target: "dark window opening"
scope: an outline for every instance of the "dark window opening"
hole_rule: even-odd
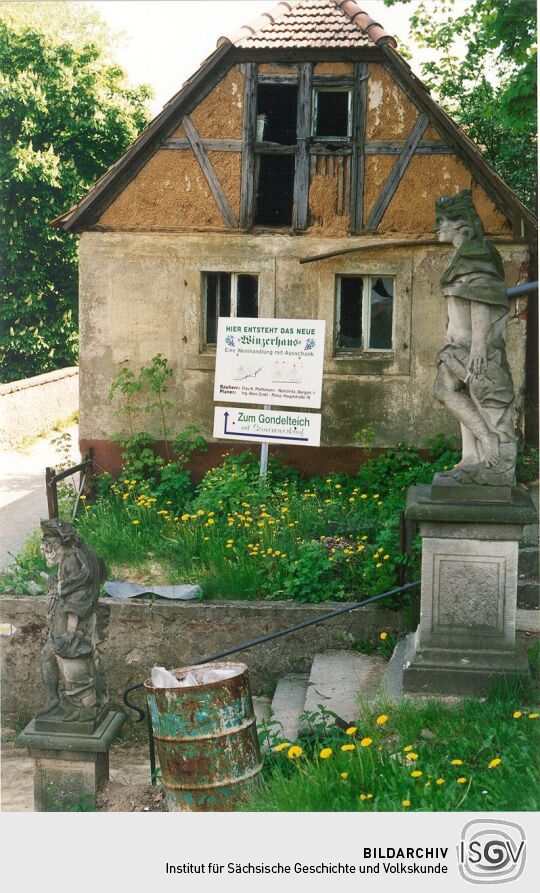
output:
[[[371,278],[370,332],[369,347],[373,349],[392,349],[393,309],[393,280],[389,278]]]
[[[362,347],[362,308],[363,280],[359,277],[340,277],[339,319],[337,344],[339,348],[357,349]]]
[[[258,317],[258,279],[257,275],[216,272],[203,273],[204,290],[204,341],[206,345],[215,345],[217,340],[218,317],[241,317],[254,318]]]
[[[326,138],[346,137],[350,135],[350,91],[346,90],[337,91],[331,90],[317,90],[315,96],[315,136]]]
[[[290,85],[258,84],[257,93],[257,131],[256,138],[257,142],[265,141],[288,145],[296,144],[297,98],[297,86]]]
[[[292,214],[294,190],[295,164],[295,155],[256,155],[256,200],[255,225],[290,226],[292,222]]]

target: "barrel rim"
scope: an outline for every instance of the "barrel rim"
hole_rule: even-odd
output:
[[[193,686],[171,687],[157,687],[152,684],[151,677],[144,681],[144,687],[149,693],[162,692],[198,692],[220,686],[240,677],[248,672],[248,668],[245,663],[237,661],[212,661],[204,664],[190,665],[171,669],[170,672],[174,675],[178,673],[183,673],[185,677],[189,671],[195,671],[209,667],[216,668],[225,668],[236,667],[241,668],[239,672],[228,678]]]

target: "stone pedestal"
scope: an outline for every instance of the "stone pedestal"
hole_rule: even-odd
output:
[[[419,523],[422,540],[421,615],[418,630],[408,639],[403,664],[403,691],[428,694],[455,695],[487,695],[495,678],[529,673],[526,657],[516,647],[517,572],[518,546],[524,526],[534,519],[535,513],[529,494],[516,488],[512,489],[505,503],[498,492],[494,501],[488,501],[490,488],[480,487],[460,498],[460,484],[445,484],[432,487],[428,485],[410,488],[405,517]]]
[[[33,719],[15,741],[17,745],[27,747],[29,755],[34,759],[34,810],[38,812],[45,811],[65,811],[95,808],[96,794],[99,787],[109,780],[109,747],[126,720],[125,714],[119,712],[109,711],[94,731],[83,733],[75,729],[70,730],[70,723],[56,724],[64,727],[57,731],[42,731],[39,727],[44,723],[38,716]]]

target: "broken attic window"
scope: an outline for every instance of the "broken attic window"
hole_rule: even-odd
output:
[[[317,89],[314,95],[314,133],[316,137],[329,139],[346,138],[351,135],[351,90]]]
[[[257,275],[217,272],[208,272],[203,274],[204,318],[205,331],[204,336],[205,345],[215,345],[217,341],[217,329],[219,317],[239,317],[256,318],[258,314],[258,279]]]
[[[292,216],[295,170],[295,158],[294,154],[282,155],[273,155],[257,154],[256,159],[256,200],[255,225],[284,226],[290,226],[292,222]]]
[[[393,321],[394,281],[391,277],[359,276],[339,276],[337,282],[336,335],[336,350],[339,354],[364,350],[393,350]]]
[[[296,143],[297,101],[297,87],[293,85],[259,84],[257,91],[257,127],[256,142],[272,142],[287,145],[292,145]]]

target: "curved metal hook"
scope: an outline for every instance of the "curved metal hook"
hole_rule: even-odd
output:
[[[128,696],[131,692],[143,687],[144,683],[139,683],[132,686],[125,690],[122,697],[124,705],[130,709],[138,713],[139,717],[135,722],[143,721],[146,717],[146,711],[137,705],[128,700]]]

